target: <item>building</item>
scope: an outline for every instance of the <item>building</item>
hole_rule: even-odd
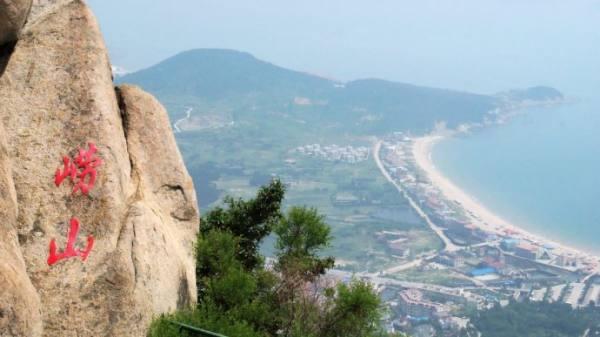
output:
[[[550,252],[550,251],[544,248],[545,249],[540,249],[538,258],[541,260],[551,260],[553,256]]]
[[[435,257],[434,257],[433,261],[442,265],[450,267],[454,267],[454,260],[448,256],[443,255],[439,255]]]
[[[558,266],[565,267],[577,267],[577,258],[569,256],[560,255],[559,257],[558,255],[557,262]]]
[[[440,319],[440,324],[442,328],[442,329],[449,330],[458,331],[466,328],[469,322],[469,318],[464,318],[452,316],[451,316]]]
[[[507,251],[511,251],[519,244],[519,240],[518,239],[514,239],[510,238],[512,239],[506,239],[502,240],[500,245],[502,249],[506,250]]]
[[[491,257],[497,259],[499,259],[502,254],[502,252],[496,247],[485,245],[481,245],[477,250],[477,252],[478,256],[483,257]]]
[[[505,258],[503,254],[498,258],[497,258],[489,256],[484,257],[483,261],[484,265],[495,269],[497,273],[503,274],[505,271],[506,266],[505,262]]]
[[[410,250],[407,246],[405,242],[408,239],[404,239],[400,238],[395,240],[387,241],[387,245],[388,247],[395,256],[403,257],[404,258],[409,256],[410,254]]]
[[[490,267],[483,267],[481,268],[476,268],[470,271],[469,274],[469,275],[473,277],[477,277],[489,275],[497,273],[496,272],[496,270],[494,268]]]
[[[514,249],[514,251],[515,255],[524,258],[532,260],[536,260],[539,256],[539,251],[540,251],[539,247],[526,243],[519,243]]]
[[[437,310],[435,304],[424,299],[422,294],[419,290],[413,289],[407,289],[401,291],[399,295],[399,299],[398,306],[401,311],[406,315],[415,318],[429,318],[434,315]]]
[[[459,268],[465,265],[464,258],[463,256],[458,254],[452,253],[444,253],[437,256],[433,259],[434,262],[450,267]]]

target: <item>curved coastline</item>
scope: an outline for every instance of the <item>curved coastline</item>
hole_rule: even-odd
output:
[[[459,187],[441,172],[436,167],[432,159],[432,150],[435,145],[447,137],[452,136],[453,132],[447,132],[428,135],[414,139],[412,146],[412,154],[416,164],[427,176],[433,185],[439,189],[446,199],[460,205],[468,215],[473,225],[485,231],[506,236],[509,235],[541,246],[546,245],[552,245],[554,252],[559,254],[575,256],[589,260],[600,261],[598,256],[547,238],[541,235],[533,233],[505,219],[488,209],[480,202]]]

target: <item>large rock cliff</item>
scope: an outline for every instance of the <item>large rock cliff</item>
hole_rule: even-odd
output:
[[[0,45],[16,40],[20,31],[26,20],[32,4],[32,0],[0,0]]]
[[[18,37],[16,44],[10,42],[0,47],[0,220],[0,336],[54,337],[67,336],[144,336],[152,316],[193,304],[196,288],[192,244],[198,229],[198,212],[193,185],[176,146],[165,110],[152,96],[133,86],[114,87],[106,50],[96,21],[88,7],[80,0],[36,0],[30,13],[27,1],[22,1],[25,14],[16,12],[15,17],[30,15],[22,31],[13,31],[19,23],[8,28],[0,21],[0,36]],[[89,183],[94,170],[97,174],[95,183],[87,194],[72,190],[80,176],[68,177],[59,184],[55,184],[55,173],[63,173],[63,156],[76,160],[79,149],[88,150],[95,145],[100,163],[88,164],[88,171],[79,170],[84,183]],[[55,238],[58,253],[73,252],[49,266],[50,243]],[[73,250],[67,248],[69,233],[77,235]],[[78,233],[71,227],[70,218],[79,219]],[[0,0],[0,8],[6,3],[18,4],[20,1]],[[92,247],[86,260],[83,253],[85,247]],[[88,236],[94,245],[85,246]]]

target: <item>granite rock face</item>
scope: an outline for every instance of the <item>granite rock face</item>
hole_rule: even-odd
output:
[[[195,190],[177,148],[165,110],[152,96],[135,87],[125,86],[114,88],[106,49],[94,16],[82,0],[37,2],[14,48],[0,57],[0,215],[4,221],[0,225],[0,336],[54,337],[69,336],[144,336],[152,316],[194,304],[196,290],[193,246],[199,223]],[[62,156],[76,157],[78,149],[88,149],[89,142],[95,144],[100,160],[95,185],[88,195],[73,191],[73,183],[67,179],[56,187],[54,179],[56,169],[63,169]],[[51,266],[47,263],[50,240],[55,239],[60,252],[66,247],[71,217],[79,218],[80,226],[75,247],[83,251],[88,236],[94,236],[93,248],[85,261],[79,256],[61,260]]]
[[[32,5],[32,0],[0,0],[0,45],[4,45],[6,43],[11,42],[16,40],[22,27],[24,25]]]
[[[19,245],[16,228],[18,210],[16,196],[16,192],[12,183],[12,174],[10,161],[8,156],[4,130],[0,124],[0,252],[0,336],[37,336],[41,335],[40,306],[39,297],[27,274],[22,252]]]

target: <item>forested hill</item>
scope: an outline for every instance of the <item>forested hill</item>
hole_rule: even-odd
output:
[[[177,117],[181,111],[176,105],[181,102],[200,103],[207,109],[236,110],[241,115],[250,111],[260,111],[256,117],[261,118],[260,113],[276,111],[309,122],[334,125],[345,131],[372,133],[407,130],[418,133],[430,130],[437,121],[444,121],[451,127],[466,122],[480,122],[486,114],[504,102],[503,98],[525,99],[532,95],[538,98],[540,90],[520,91],[511,91],[509,95],[495,96],[424,87],[376,79],[364,79],[343,83],[296,71],[289,70],[258,59],[247,53],[220,49],[197,49],[180,53],[152,67],[118,78],[119,82],[136,84],[158,96],[164,102]]]
[[[138,84],[151,91],[161,95],[184,95],[195,96],[210,100],[218,100],[259,93],[271,95],[304,95],[313,94],[333,87],[333,82],[329,80],[299,72],[288,70],[257,59],[247,53],[230,50],[216,49],[197,49],[180,53],[149,68],[138,72],[126,75],[118,80],[123,82]]]

